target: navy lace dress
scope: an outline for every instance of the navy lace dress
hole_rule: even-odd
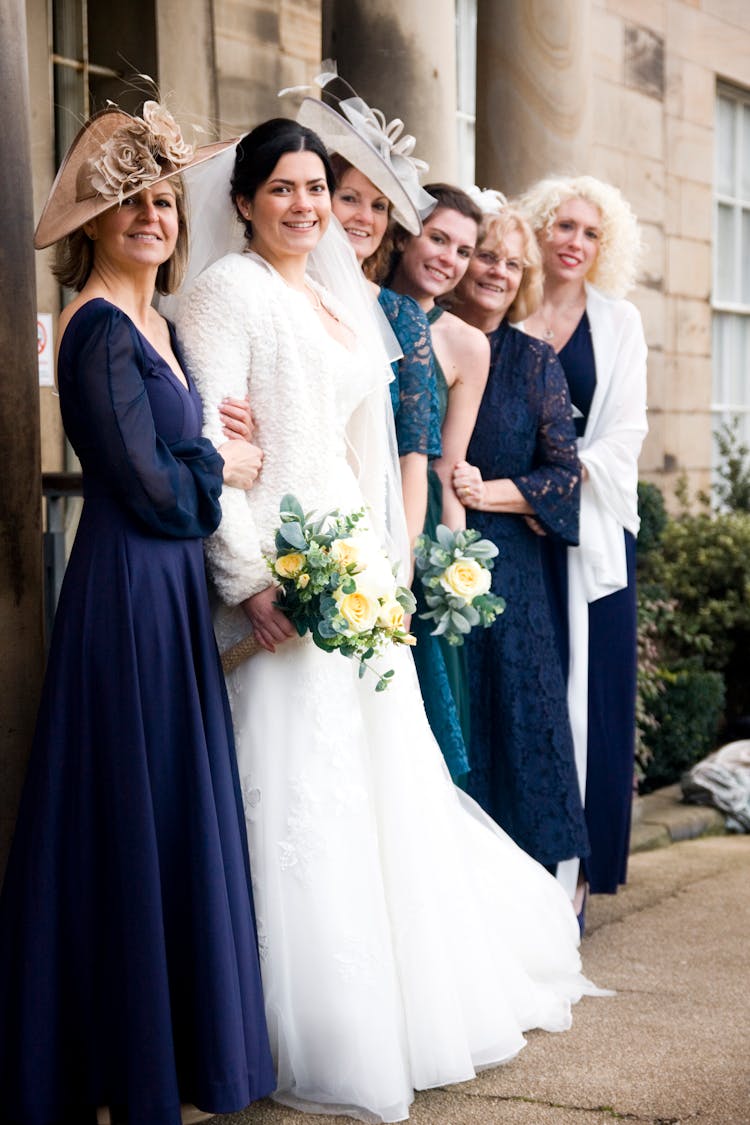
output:
[[[493,570],[492,591],[506,598],[506,610],[489,629],[475,628],[466,640],[472,708],[467,790],[528,854],[545,865],[588,853],[587,834],[579,792],[566,699],[566,691],[544,585],[539,537],[521,516],[468,510],[468,524],[496,543],[500,551]],[[491,368],[468,453],[468,461],[479,468],[485,480],[511,478],[525,497],[548,536],[573,544],[577,542],[580,479],[571,406],[564,375],[551,348],[503,322],[490,336]]]
[[[0,904],[0,1085],[5,1125],[90,1125],[99,1105],[110,1105],[128,1125],[181,1125],[181,1100],[217,1112],[235,1111],[272,1090],[275,1082],[264,1020],[245,830],[227,700],[211,624],[201,542],[219,524],[222,460],[201,436],[201,403],[193,384],[187,390],[123,312],[97,298],[79,309],[64,332],[59,359],[60,400],[66,431],[82,463],[85,503],[59,602],[32,754]]]

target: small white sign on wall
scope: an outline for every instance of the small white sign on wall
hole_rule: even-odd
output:
[[[54,353],[52,325],[53,321],[52,315],[39,313],[37,317],[37,334],[39,386],[54,386]]]

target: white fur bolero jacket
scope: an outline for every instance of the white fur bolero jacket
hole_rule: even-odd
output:
[[[287,492],[295,493],[306,510],[327,510],[357,497],[353,474],[347,488],[346,422],[356,404],[355,380],[351,378],[356,357],[326,333],[306,296],[286,285],[280,276],[257,255],[236,253],[225,256],[200,275],[187,297],[181,303],[176,322],[177,335],[203,400],[205,435],[219,447],[224,440],[218,408],[223,398],[249,395],[256,427],[253,440],[265,451],[261,475],[249,492],[225,486],[221,497],[222,519],[219,528],[206,543],[209,572],[222,602],[233,607],[272,584],[272,577],[266,559],[273,551],[281,498]],[[239,609],[238,616],[246,633],[247,620]]]

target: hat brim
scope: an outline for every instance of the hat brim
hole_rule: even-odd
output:
[[[318,134],[328,150],[339,154],[370,180],[391,201],[393,217],[411,234],[418,235],[422,229],[422,221],[419,211],[391,166],[365,138],[357,131],[355,127],[334,108],[317,99],[304,98],[297,115],[297,121]]]
[[[120,110],[109,108],[94,114],[83,126],[72,143],[55,178],[34,235],[34,248],[40,249],[46,248],[78,229],[97,216],[117,205],[119,201],[97,195],[81,200],[76,199],[77,175],[82,163],[97,154],[103,145],[117,129],[127,126],[133,119],[130,115]],[[238,138],[199,147],[190,160],[178,166],[168,163],[162,164],[162,172],[156,179],[149,181],[148,187],[152,187],[210,159],[230,146],[238,144]],[[126,199],[143,189],[141,185],[123,193],[122,199]]]

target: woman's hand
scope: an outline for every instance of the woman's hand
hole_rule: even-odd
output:
[[[284,613],[274,604],[279,594],[278,586],[271,586],[242,602],[242,607],[252,625],[255,636],[263,648],[270,652],[275,652],[275,646],[296,635],[296,630]]]
[[[452,481],[454,490],[464,507],[475,509],[480,508],[484,496],[485,486],[479,469],[469,464],[465,461],[458,461],[454,467]]]
[[[263,453],[260,448],[244,440],[231,440],[222,444],[218,450],[224,461],[223,480],[225,485],[246,490],[250,489],[257,478],[262,467]]]
[[[529,515],[525,515],[524,518],[526,523],[535,534],[539,536],[546,536],[547,533],[537,519]]]
[[[219,405],[219,412],[224,434],[229,439],[240,439],[248,442],[252,440],[255,425],[248,397],[242,399],[226,397]]]

